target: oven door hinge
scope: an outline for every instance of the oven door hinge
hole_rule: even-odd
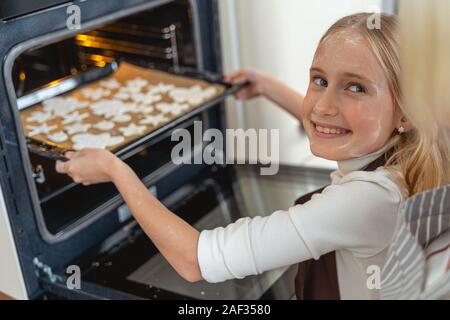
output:
[[[51,283],[64,283],[64,279],[61,275],[54,274],[52,268],[46,264],[42,262],[36,257],[33,259],[33,263],[36,269],[36,274],[39,278],[43,278]]]

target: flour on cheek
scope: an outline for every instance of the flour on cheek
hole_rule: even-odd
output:
[[[353,127],[353,132],[352,139],[347,143],[336,148],[349,158],[357,158],[374,152],[380,149],[386,144],[389,139],[391,131],[390,121],[391,117],[388,117],[391,113],[389,109],[392,108],[387,104],[383,104],[383,99],[376,99],[367,103],[361,103],[352,107],[356,110],[352,115],[352,119],[355,119]]]

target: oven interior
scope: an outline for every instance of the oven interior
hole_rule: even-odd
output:
[[[196,69],[198,64],[192,17],[192,8],[189,1],[178,0],[165,5],[129,16],[85,32],[80,33],[70,38],[36,49],[29,50],[18,57],[14,63],[13,74],[13,79],[17,97],[19,98],[51,83],[98,67],[103,68],[108,64],[121,59],[134,62],[138,64],[164,70],[180,68],[187,68]]]
[[[107,73],[111,66],[120,61],[125,61],[141,66],[165,71],[190,73],[199,68],[199,56],[196,51],[196,45],[191,3],[187,1],[177,0],[153,9],[143,11],[81,33],[67,39],[28,50],[16,58],[13,68],[13,82],[20,109],[23,101],[29,101],[30,96],[35,97],[52,85],[61,83],[68,79],[97,73],[101,75]],[[29,153],[41,214],[38,218],[42,223],[44,236],[51,241],[62,240],[97,218],[114,210],[122,204],[122,200],[112,184],[105,184],[85,187],[74,183],[69,177],[55,173],[55,161],[39,154]],[[194,121],[202,121],[203,125],[208,123],[208,114],[204,112],[194,113],[178,124],[160,132],[156,137],[144,142],[120,156],[149,187],[155,178],[176,169],[176,165],[171,162],[171,151],[177,142],[171,141],[170,135],[173,130],[180,128],[186,129],[193,135]],[[201,149],[201,141],[196,143],[192,141],[193,150]]]

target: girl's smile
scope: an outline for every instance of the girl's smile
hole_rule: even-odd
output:
[[[311,123],[314,128],[314,133],[318,138],[329,139],[335,139],[347,137],[352,134],[352,131],[345,128],[329,124],[322,123],[311,121]]]

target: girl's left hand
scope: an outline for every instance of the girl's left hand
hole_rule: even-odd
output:
[[[119,159],[107,150],[99,149],[84,149],[78,152],[66,152],[65,157],[70,160],[66,162],[57,161],[56,166],[56,172],[63,174],[68,174],[76,183],[80,183],[86,186],[93,184],[111,182],[113,178],[112,174],[116,171],[114,167],[118,164],[123,164]]]

